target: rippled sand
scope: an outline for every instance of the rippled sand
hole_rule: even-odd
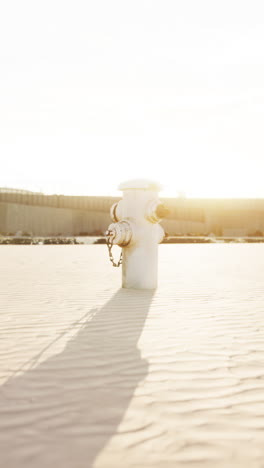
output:
[[[214,245],[160,245],[160,285],[156,292],[120,290],[121,271],[110,266],[105,246],[1,246],[0,280],[0,380],[0,466],[4,468],[41,468],[45,467],[68,468],[122,468],[233,467],[264,468],[264,294],[263,290],[264,244]]]

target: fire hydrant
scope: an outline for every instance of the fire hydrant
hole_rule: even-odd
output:
[[[158,200],[158,192],[161,188],[158,183],[146,180],[132,180],[120,184],[119,189],[123,191],[123,199],[116,203],[111,207],[110,214],[113,221],[108,228],[106,236],[110,259],[113,265],[117,267],[122,264],[122,288],[145,289],[154,289],[157,287],[158,251],[158,244],[164,239],[164,231],[158,222],[168,214],[168,209]],[[117,263],[113,260],[112,249],[113,244],[122,247],[120,258]]]

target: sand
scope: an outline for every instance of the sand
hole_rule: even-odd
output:
[[[264,244],[206,245],[160,245],[159,288],[153,292],[120,290],[121,270],[110,267],[105,246],[1,246],[0,278],[1,282],[0,303],[0,466],[6,468],[41,468],[45,467],[82,468],[118,468],[237,467],[264,468],[264,304],[263,284]]]

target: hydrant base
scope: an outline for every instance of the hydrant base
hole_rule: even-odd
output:
[[[154,244],[149,243],[148,245],[137,245],[122,249],[123,254],[122,283],[122,287],[128,289],[157,289],[157,257],[158,251],[156,243]]]

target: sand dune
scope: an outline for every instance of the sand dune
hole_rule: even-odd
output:
[[[216,244],[212,245],[160,245],[160,284],[156,292],[119,290],[121,271],[110,266],[105,246],[1,246],[0,338],[0,466],[13,468],[30,467],[39,468],[61,466],[65,468],[182,467],[264,467],[264,350],[263,279],[264,245],[237,245]]]

